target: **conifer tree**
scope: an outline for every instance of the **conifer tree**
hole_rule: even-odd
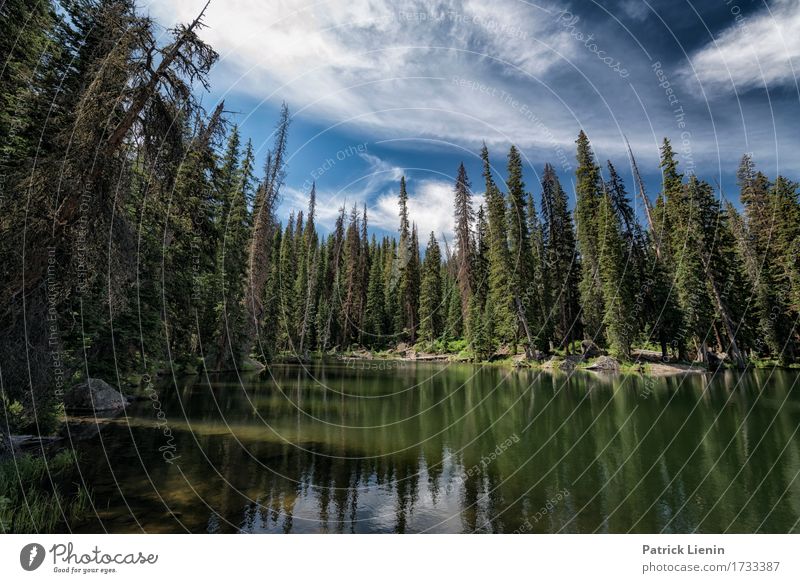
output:
[[[430,343],[441,336],[443,327],[442,308],[441,253],[435,234],[431,232],[423,264],[419,304],[419,336],[422,341]]]
[[[534,293],[530,290],[534,284],[534,258],[530,241],[529,222],[527,214],[527,196],[522,174],[522,163],[519,151],[512,145],[508,157],[508,172],[507,185],[509,193],[508,218],[507,222],[509,229],[509,250],[512,267],[511,272],[511,285],[518,321],[518,335],[522,335],[528,354],[535,344],[534,335],[540,324],[536,318],[537,310],[534,302],[525,300]]]
[[[474,213],[471,201],[471,186],[463,162],[459,166],[454,190],[455,196],[455,219],[456,253],[455,258],[457,269],[457,278],[462,305],[462,312],[466,317],[468,307],[467,303],[472,292],[474,274],[472,272],[473,263],[472,234],[472,224],[474,220]]]
[[[552,333],[552,323],[549,318],[549,299],[551,295],[546,260],[546,253],[543,228],[540,222],[532,194],[527,195],[527,215],[531,240],[531,247],[533,271],[533,281],[528,287],[524,301],[526,305],[530,305],[534,313],[532,331],[535,337],[535,345],[541,352],[549,349],[549,343]]]
[[[599,250],[599,268],[604,298],[604,324],[611,353],[623,359],[629,359],[634,333],[634,323],[632,318],[634,306],[634,299],[629,277],[626,271],[626,262],[624,250],[625,244],[619,219],[610,195],[606,193],[601,197],[598,220],[601,237],[601,246]]]
[[[217,178],[217,185],[222,203],[219,216],[221,235],[217,259],[220,283],[219,289],[215,290],[217,319],[216,344],[216,369],[224,369],[237,366],[245,355],[241,353],[246,327],[246,317],[243,307],[244,287],[247,265],[246,247],[250,236],[251,220],[249,206],[252,201],[254,180],[254,155],[251,142],[246,143],[244,154],[240,161],[240,140],[238,128],[233,127]]]
[[[385,296],[383,265],[379,256],[377,244],[373,234],[371,246],[371,252],[372,258],[369,277],[364,329],[366,334],[365,339],[370,346],[381,347],[385,340],[384,335],[386,331]]]
[[[584,333],[588,339],[602,345],[605,337],[603,325],[604,313],[604,298],[599,273],[599,249],[601,244],[598,224],[599,208],[602,197],[602,188],[599,168],[596,163],[586,134],[581,130],[577,140],[576,198],[575,218],[578,247],[581,258],[581,277],[579,285]]]
[[[553,335],[552,342],[555,347],[562,347],[569,351],[571,342],[579,335],[578,322],[578,279],[580,271],[576,247],[574,230],[568,207],[567,197],[552,166],[547,164],[544,170],[542,181],[542,208],[543,224],[542,228],[546,257],[546,265],[550,294],[547,300],[549,308],[549,320],[552,324]]]
[[[507,243],[507,215],[506,204],[502,193],[496,185],[492,176],[488,150],[484,144],[481,153],[487,200],[489,236],[489,270],[487,303],[486,318],[491,321],[491,330],[486,333],[493,346],[515,342],[518,321],[514,304],[514,297],[512,288],[511,261]],[[476,317],[480,307],[476,307],[472,314]]]

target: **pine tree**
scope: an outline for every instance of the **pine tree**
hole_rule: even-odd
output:
[[[282,228],[276,228],[270,246],[270,256],[276,259],[268,267],[268,275],[262,295],[264,310],[264,324],[259,332],[257,342],[254,351],[268,362],[277,355],[278,351],[279,324],[281,316],[281,278],[279,257],[282,246]]]
[[[568,207],[567,197],[552,166],[547,164],[544,170],[542,181],[542,209],[543,223],[542,228],[546,259],[546,267],[550,294],[546,304],[550,306],[548,319],[552,324],[553,333],[552,340],[555,347],[563,347],[568,351],[573,340],[579,336],[578,321],[578,279],[580,270],[576,247],[574,230]]]
[[[377,244],[373,235],[371,250],[372,258],[369,277],[364,329],[366,334],[365,339],[368,344],[375,347],[381,347],[385,340],[386,326],[384,281],[383,266],[379,256]]]
[[[475,361],[481,361],[490,357],[492,353],[492,343],[491,339],[492,331],[492,311],[488,303],[485,312],[476,296],[471,296],[469,304],[469,308],[467,324],[467,338]]]
[[[707,184],[701,182],[693,175],[683,188],[684,193],[679,199],[667,199],[667,211],[671,219],[671,253],[675,268],[675,285],[678,301],[683,318],[683,334],[677,340],[682,341],[692,340],[696,348],[698,357],[705,361],[707,340],[714,315],[714,309],[708,292],[706,270],[704,265],[705,239],[702,202],[710,190]]]
[[[489,245],[489,270],[487,306],[491,306],[490,315],[486,317],[491,319],[491,329],[488,333],[491,344],[495,346],[515,342],[517,328],[517,319],[512,288],[511,261],[507,243],[506,204],[502,193],[497,187],[492,177],[488,151],[484,143],[481,153],[483,164],[483,174],[485,182],[490,244]]]
[[[584,332],[588,339],[602,345],[605,340],[603,324],[604,314],[604,299],[599,274],[599,249],[600,245],[598,224],[599,208],[602,197],[602,188],[599,168],[596,163],[586,135],[582,130],[577,140],[576,198],[575,218],[578,246],[581,258],[581,277],[579,285]]]
[[[358,208],[354,205],[351,211],[345,239],[344,252],[344,279],[342,313],[342,345],[347,346],[356,340],[360,323],[359,318],[359,311],[361,300],[361,269],[360,260],[361,252],[360,229],[360,222]]]
[[[549,318],[549,299],[551,295],[549,283],[549,276],[546,263],[546,253],[543,228],[539,220],[533,196],[528,193],[527,202],[527,215],[531,240],[531,247],[533,271],[533,280],[527,291],[524,302],[532,307],[534,314],[532,329],[535,339],[536,348],[543,352],[549,349],[549,341],[552,335],[552,323]]]
[[[422,275],[419,304],[419,336],[422,341],[430,343],[441,336],[443,325],[442,310],[441,252],[435,234],[431,232],[422,269]]]
[[[397,249],[398,305],[396,321],[396,332],[401,333],[413,343],[416,338],[416,330],[418,322],[419,282],[420,273],[419,250],[416,232],[416,228],[410,229],[408,210],[408,198],[406,187],[405,178],[401,177],[400,192],[398,201],[400,210],[400,238]]]
[[[476,222],[477,226],[476,233],[476,241],[474,247],[473,276],[474,286],[474,293],[478,298],[478,303],[483,306],[486,300],[488,289],[489,267],[489,244],[490,238],[489,227],[485,214],[484,206],[480,205],[478,209]]]
[[[225,369],[237,366],[246,355],[241,353],[246,327],[246,318],[243,303],[245,289],[244,280],[247,270],[246,246],[250,236],[251,220],[249,206],[252,201],[254,178],[254,155],[251,142],[246,143],[244,154],[240,157],[240,141],[238,127],[233,127],[217,178],[217,188],[222,202],[219,215],[221,238],[217,257],[219,281],[216,304],[217,321],[216,340],[216,369]]]
[[[672,233],[672,226],[675,221],[680,219],[674,212],[670,212],[671,208],[680,206],[679,202],[684,196],[684,190],[683,176],[678,170],[678,163],[669,140],[665,138],[660,149],[661,157],[660,165],[662,173],[662,190],[657,199],[653,217],[654,221],[654,228],[658,234],[658,238],[663,247],[663,257],[670,271],[674,268],[670,254],[673,247]]]
[[[300,354],[305,355],[309,345],[313,345],[314,333],[314,323],[316,319],[316,310],[320,273],[320,252],[315,224],[316,202],[316,186],[313,182],[309,195],[308,212],[305,225],[301,252],[303,256],[303,265],[298,276],[295,287],[299,300],[297,304],[301,310],[297,317],[299,324],[299,342],[298,350]]]
[[[527,197],[523,180],[521,157],[516,147],[512,145],[508,157],[508,173],[507,184],[509,192],[509,201],[508,216],[510,257],[512,265],[511,278],[511,285],[518,321],[518,335],[522,334],[528,355],[535,344],[534,335],[539,326],[536,307],[533,301],[526,301],[533,293],[535,267],[533,263],[534,258],[531,246],[527,208]]]
[[[469,298],[473,290],[473,277],[472,268],[473,260],[472,237],[472,223],[474,219],[474,213],[471,201],[471,186],[463,162],[459,167],[454,190],[455,196],[455,219],[456,253],[455,258],[457,269],[457,278],[462,304],[462,313],[466,318]]]
[[[295,231],[296,221],[294,211],[289,217],[283,234],[278,261],[279,269],[278,273],[279,307],[279,331],[278,335],[280,348],[285,351],[295,352],[296,343],[296,327],[294,323],[296,297],[294,293],[294,284],[297,272],[297,264],[295,240]]]
[[[599,212],[599,227],[601,238],[601,246],[599,250],[599,269],[604,299],[604,323],[611,353],[623,359],[629,359],[631,346],[634,335],[634,322],[632,316],[634,312],[634,300],[629,275],[626,271],[626,261],[624,252],[625,244],[619,219],[610,195],[606,193],[601,198]]]
[[[444,295],[447,310],[445,332],[446,338],[451,341],[461,339],[465,328],[461,301],[457,283],[454,278],[447,276]]]
[[[275,210],[285,176],[286,152],[290,120],[288,106],[283,103],[278,123],[274,132],[274,143],[266,158],[263,178],[256,192],[253,204],[253,226],[248,249],[248,275],[246,287],[245,304],[248,316],[248,326],[243,343],[243,353],[249,353],[254,344],[258,330],[264,326],[276,325],[276,321],[264,321],[263,291],[269,274],[271,261],[276,260],[268,254],[271,247],[269,243],[275,227]]]

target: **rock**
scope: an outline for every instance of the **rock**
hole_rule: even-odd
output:
[[[10,455],[13,451],[13,443],[9,435],[3,432],[0,432],[0,460],[4,458],[6,455]]]
[[[502,345],[489,357],[488,361],[493,362],[506,359],[512,356],[512,352],[511,348],[507,345]]]
[[[253,371],[261,371],[266,368],[264,364],[254,359],[249,357],[243,358],[239,368],[240,371],[252,372]]]
[[[559,357],[555,356],[541,366],[546,369],[560,370],[567,372],[573,371],[576,367],[578,363],[582,362],[583,358],[579,356],[569,356],[563,359]]]
[[[593,342],[589,340],[582,340],[581,343],[581,347],[584,358],[594,358],[603,355],[603,351]]]
[[[614,358],[607,356],[601,356],[592,364],[586,367],[588,370],[610,372],[618,372],[620,369],[620,363]]]
[[[64,397],[65,410],[69,412],[117,411],[124,408],[128,403],[127,399],[118,391],[101,379],[90,379],[73,387]]]
[[[525,354],[518,354],[513,357],[513,366],[517,368],[528,368],[531,366],[529,360]]]
[[[402,342],[396,345],[396,352],[400,353],[404,353],[409,350],[409,345],[404,342]]]

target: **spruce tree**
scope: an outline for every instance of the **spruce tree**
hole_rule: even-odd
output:
[[[487,303],[490,307],[491,331],[487,332],[490,343],[495,346],[511,343],[515,341],[517,329],[517,319],[512,288],[511,259],[507,242],[507,215],[506,204],[502,193],[493,180],[488,152],[484,143],[481,153],[486,191],[486,198],[488,211],[489,243],[489,270]],[[479,306],[473,310],[474,315],[483,310]]]
[[[472,225],[474,218],[474,213],[471,201],[471,187],[463,162],[459,166],[454,191],[456,252],[455,259],[457,270],[456,277],[458,282],[460,295],[462,302],[462,312],[466,318],[469,297],[473,291],[473,282],[474,276],[473,272]]]
[[[602,197],[602,188],[599,168],[596,163],[586,135],[582,130],[577,138],[576,201],[575,216],[578,246],[581,258],[581,277],[579,285],[584,333],[587,338],[601,345],[605,342],[603,323],[604,315],[604,304],[603,291],[599,274],[599,248],[601,244],[598,224],[599,208]]]
[[[441,270],[441,252],[435,234],[431,232],[425,255],[422,271],[419,305],[419,336],[422,341],[430,343],[441,336],[443,327],[443,307]]]
[[[518,335],[521,335],[529,353],[535,344],[534,335],[540,324],[536,318],[537,312],[535,302],[526,300],[533,295],[534,275],[535,270],[530,239],[529,224],[527,213],[527,196],[522,174],[522,162],[519,152],[515,146],[511,146],[508,157],[508,172],[507,185],[509,193],[508,217],[507,222],[509,230],[508,236],[510,257],[512,266],[511,277],[511,289],[513,294],[517,317],[519,321]]]
[[[576,246],[574,229],[568,206],[567,197],[552,166],[547,164],[544,170],[542,181],[542,230],[545,250],[549,295],[547,302],[549,309],[548,321],[552,323],[552,341],[555,347],[562,347],[569,351],[571,342],[579,335],[578,323],[578,281],[580,270]]]
[[[604,298],[604,323],[610,351],[614,356],[629,360],[634,333],[634,298],[626,263],[624,238],[620,222],[610,195],[606,193],[601,198],[599,212],[599,227],[601,238],[601,245],[599,249],[599,268]]]
[[[372,258],[369,277],[364,329],[367,343],[375,347],[381,347],[385,340],[384,335],[386,331],[385,296],[383,266],[378,253],[378,246],[373,235],[371,247]]]

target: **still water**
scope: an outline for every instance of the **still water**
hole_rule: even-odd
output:
[[[276,366],[261,374],[188,378],[152,388],[149,400],[135,403],[93,439],[79,443],[82,478],[94,494],[93,516],[69,527],[77,532],[244,532],[248,533],[509,532],[553,533],[632,532],[799,532],[800,514],[800,374],[792,370],[655,378],[627,375],[568,374],[463,365],[374,362]]]

